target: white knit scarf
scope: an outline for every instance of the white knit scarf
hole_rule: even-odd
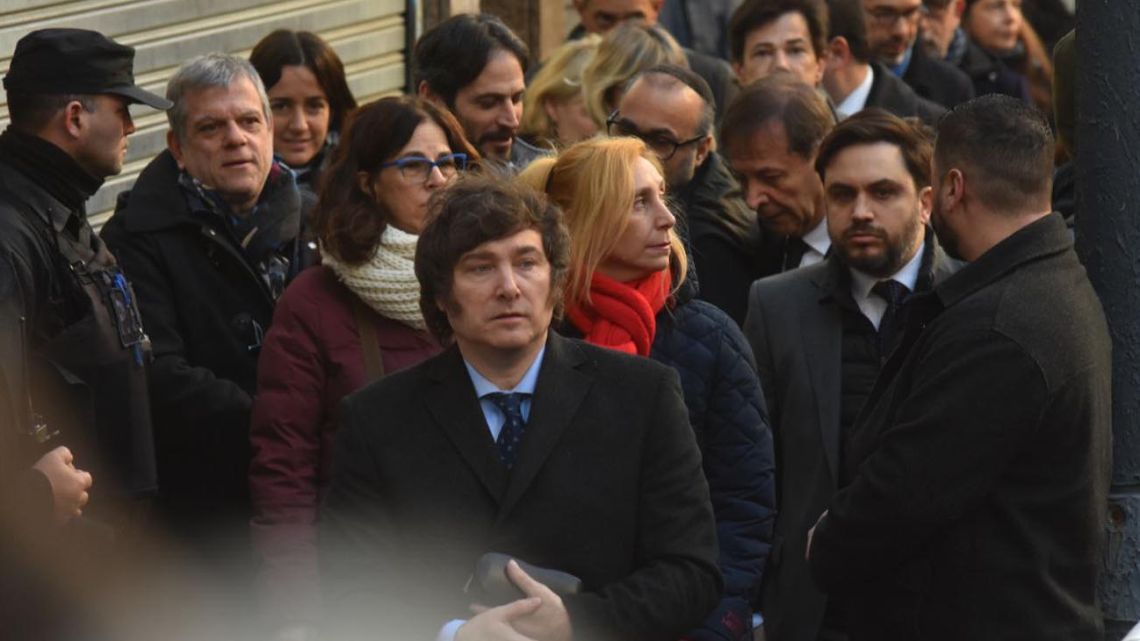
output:
[[[420,287],[414,272],[414,257],[418,236],[401,231],[388,224],[383,232],[375,254],[369,261],[355,266],[342,264],[327,252],[322,254],[322,263],[330,268],[346,287],[382,316],[395,320],[420,330],[427,329],[419,306]]]

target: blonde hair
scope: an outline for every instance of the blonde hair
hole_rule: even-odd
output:
[[[582,81],[587,110],[601,130],[605,130],[607,116],[617,104],[607,104],[612,98],[612,90],[621,86],[637,73],[660,64],[673,64],[688,68],[688,63],[684,51],[672,36],[660,26],[634,22],[626,22],[610,30],[602,40],[595,55],[582,73]]]
[[[647,159],[663,174],[661,163],[642,141],[636,138],[620,137],[616,138],[593,138],[571,146],[556,158],[548,157],[534,161],[517,177],[519,181],[547,195],[548,199],[563,210],[563,219],[571,237],[569,274],[565,296],[567,306],[590,305],[590,283],[596,269],[614,249],[629,220],[635,198],[634,166],[639,158]],[[687,268],[687,255],[674,228],[669,233],[674,270],[674,292],[683,283]]]
[[[602,38],[596,34],[588,34],[580,39],[569,41],[558,48],[528,84],[524,97],[523,115],[519,130],[521,136],[541,145],[557,146],[558,140],[555,127],[544,106],[545,101],[563,102],[582,94],[582,81],[583,71],[597,50]]]

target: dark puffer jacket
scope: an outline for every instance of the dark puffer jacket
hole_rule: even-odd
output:
[[[738,326],[728,315],[708,302],[692,299],[696,289],[687,280],[671,302],[656,315],[657,326],[649,357],[678,371],[690,419],[702,456],[702,465],[708,482],[717,529],[719,552],[718,564],[726,585],[719,607],[710,614],[701,628],[685,636],[695,640],[734,640],[751,637],[751,604],[758,592],[769,551],[775,517],[775,476],[773,446],[764,397],[756,374],[752,353]],[[581,336],[568,322],[566,334]]]

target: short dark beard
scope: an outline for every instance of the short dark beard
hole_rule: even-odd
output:
[[[842,261],[852,268],[877,278],[886,278],[898,272],[914,255],[906,255],[916,243],[923,231],[923,225],[916,215],[913,225],[907,228],[898,242],[894,242],[882,232],[879,237],[884,239],[886,247],[885,252],[878,256],[862,256],[854,257],[849,252],[844,238],[834,245],[834,249]],[[873,227],[868,225],[852,226],[845,232],[844,237],[858,231],[865,232]]]

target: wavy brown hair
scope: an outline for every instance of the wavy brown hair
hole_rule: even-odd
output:
[[[319,200],[313,212],[312,226],[324,252],[328,252],[345,264],[361,264],[374,254],[382,233],[389,222],[389,213],[374,196],[362,190],[358,176],[361,171],[374,177],[383,163],[393,159],[408,142],[419,125],[429,120],[442,128],[452,153],[467,153],[469,168],[478,161],[478,153],[466,139],[459,124],[451,114],[421,99],[407,96],[395,96],[381,99],[361,107],[349,117],[345,132],[334,152],[330,167],[322,174]]]

